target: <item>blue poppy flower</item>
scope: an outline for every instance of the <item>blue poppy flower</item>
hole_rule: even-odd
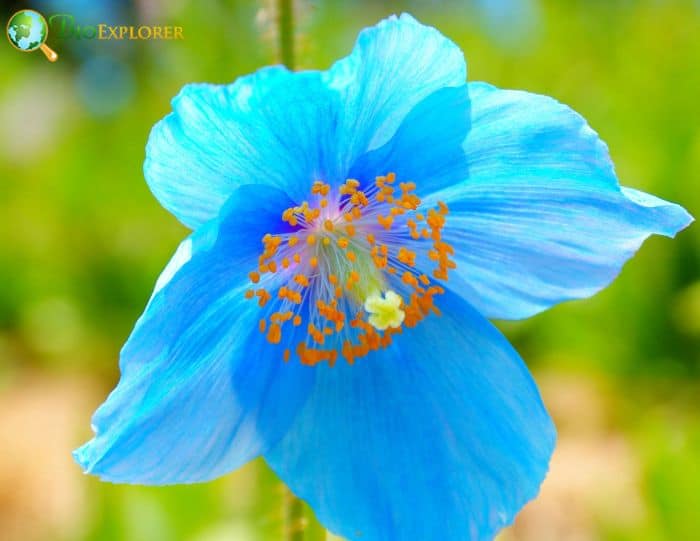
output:
[[[549,97],[466,82],[466,67],[461,50],[438,32],[403,14],[362,32],[353,53],[324,72],[291,72],[282,67],[265,68],[228,86],[188,84],[173,101],[173,111],[155,126],[148,142],[144,176],[161,204],[194,231],[180,246],[158,280],[151,298],[121,353],[121,381],[93,417],[94,438],[74,453],[83,470],[108,481],[159,485],[205,481],[224,474],[261,455],[294,492],[309,503],[325,526],[350,540],[490,540],[538,492],[555,443],[555,429],[523,361],[487,318],[516,319],[528,317],[563,301],[590,296],[607,285],[650,234],[673,235],[693,220],[682,207],[618,184],[605,144],[578,114]]]

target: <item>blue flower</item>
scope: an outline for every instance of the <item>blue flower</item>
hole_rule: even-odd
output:
[[[523,361],[487,318],[521,319],[566,300],[587,297],[609,284],[649,234],[673,235],[693,220],[682,207],[618,184],[605,144],[577,113],[548,97],[466,81],[466,66],[460,49],[438,32],[403,14],[362,32],[353,53],[324,72],[291,72],[282,67],[267,68],[227,86],[187,85],[173,101],[173,111],[152,129],[144,170],[149,186],[162,205],[193,230],[159,277],[150,301],[120,353],[121,381],[93,417],[94,438],[74,453],[83,470],[108,481],[159,485],[205,481],[224,474],[261,455],[297,495],[309,502],[324,526],[348,539],[446,541],[491,539],[539,491],[555,442],[555,429]]]

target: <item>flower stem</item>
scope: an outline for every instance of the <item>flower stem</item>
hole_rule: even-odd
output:
[[[278,7],[277,12],[278,22],[279,55],[282,63],[289,69],[294,69],[294,0],[278,0]],[[306,528],[306,519],[304,515],[304,503],[286,488],[284,497],[285,515],[285,529],[286,541],[304,541]]]
[[[287,488],[284,495],[285,515],[285,541],[304,541],[306,529],[306,519],[304,515],[304,506],[303,501],[298,498]]]
[[[293,4],[294,0],[278,0],[278,8],[277,12],[278,18],[278,28],[279,52],[281,61],[288,69],[294,69],[294,8]]]

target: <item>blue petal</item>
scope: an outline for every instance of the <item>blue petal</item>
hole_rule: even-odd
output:
[[[433,317],[397,336],[394,345],[360,360],[353,367],[340,362],[336,367],[318,366],[313,392],[286,437],[265,456],[268,462],[297,495],[309,502],[324,526],[347,539],[367,541],[459,541],[491,539],[536,494],[545,475],[555,440],[555,430],[526,367],[504,337],[473,309],[456,296],[450,296],[443,317]]]
[[[151,189],[162,205],[189,227],[194,228],[215,217],[230,194],[237,186],[250,183],[267,184],[283,189],[297,202],[304,199],[312,182],[318,178],[334,184],[344,181],[352,164],[364,153],[387,142],[409,111],[428,95],[443,87],[464,85],[467,67],[459,49],[435,29],[421,25],[408,15],[388,19],[361,33],[353,53],[324,73],[314,71],[293,73],[282,67],[266,68],[226,86],[199,84],[187,85],[173,101],[173,112],[154,126],[148,143],[144,173]]]
[[[282,67],[271,67],[239,79],[231,85],[193,84],[185,86],[173,100],[173,112],[155,125],[148,140],[144,170],[149,186],[162,205],[187,226],[194,228],[217,216],[224,202],[238,186],[253,183],[270,185],[285,190],[292,199],[299,201],[308,194],[309,187],[314,179],[338,176],[336,123],[339,108],[336,93],[326,87],[319,72],[292,73]]]
[[[470,127],[470,108],[467,84],[457,87],[448,87],[436,91],[416,105],[406,117],[394,136],[383,146],[360,157],[350,172],[349,177],[373,184],[376,176],[394,172],[401,181],[417,181],[417,194],[431,193],[436,187],[449,186],[463,181],[468,177],[469,171],[468,160],[463,148],[463,144]]]
[[[425,98],[437,90],[446,87],[463,85],[466,80],[466,64],[462,53],[458,47],[434,28],[422,25],[407,13],[399,17],[393,16],[382,21],[377,25],[361,32],[351,55],[335,63],[325,75],[326,80],[330,87],[339,91],[342,97],[343,107],[339,135],[345,138],[344,149],[348,156],[356,157],[368,150],[373,150],[388,142],[411,109]]]
[[[120,365],[122,374],[119,384],[93,416],[94,438],[73,454],[85,471],[110,481],[149,484],[185,483],[211,479],[238,467],[276,442],[286,431],[306,397],[314,372],[296,363],[284,363],[277,348],[269,345],[257,329],[259,310],[255,301],[244,300],[248,270],[256,267],[261,235],[280,222],[277,210],[291,203],[279,190],[263,186],[246,186],[236,191],[224,209],[225,220],[214,221],[196,231],[182,244],[158,281],[153,296],[122,351]]]
[[[628,188],[620,188],[606,146],[580,115],[551,98],[517,91],[500,90],[482,83],[470,83],[471,129],[465,142],[469,168],[469,177],[454,186],[445,185],[425,201],[430,204],[443,199],[451,209],[443,236],[455,247],[457,267],[448,284],[487,317],[511,319],[527,317],[565,300],[590,296],[609,284],[618,274],[622,266],[652,233],[671,237],[693,221],[682,207]]]

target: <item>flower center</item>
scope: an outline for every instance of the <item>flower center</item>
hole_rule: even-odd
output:
[[[325,361],[333,365],[340,355],[349,363],[391,343],[393,335],[415,326],[431,313],[440,315],[433,299],[445,291],[435,280],[448,280],[448,271],[455,268],[452,246],[442,240],[441,231],[445,224],[449,208],[442,202],[424,212],[418,211],[422,200],[413,193],[416,187],[412,182],[396,184],[395,174],[376,177],[375,182],[362,190],[359,180],[349,179],[336,189],[320,181],[314,182],[311,189],[311,203],[304,201],[301,205],[283,210],[282,217],[292,231],[280,234],[266,234],[262,239],[263,248],[257,269],[249,273],[252,286],[244,295],[249,299],[257,298],[261,313],[259,328],[271,344],[287,344],[282,357],[287,362],[293,350],[303,364],[313,365]]]

